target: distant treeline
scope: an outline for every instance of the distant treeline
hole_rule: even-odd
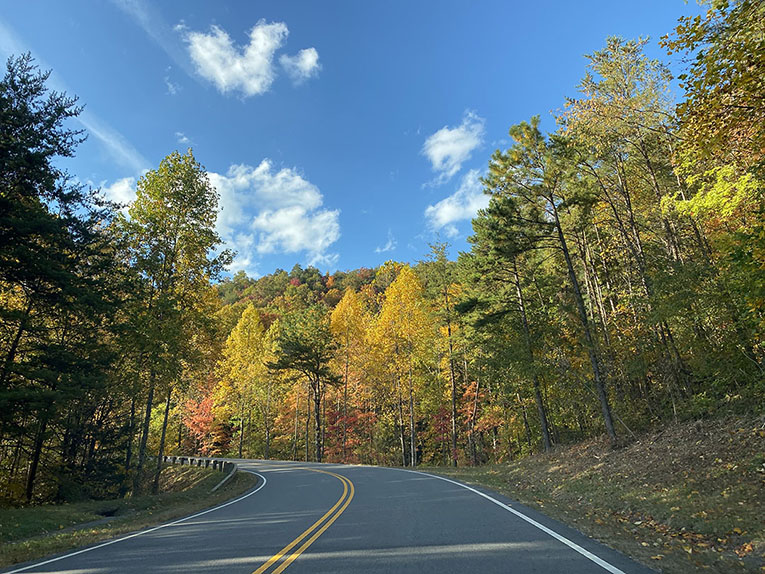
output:
[[[230,258],[215,232],[218,195],[192,153],[172,153],[137,182],[137,200],[122,210],[57,167],[60,158],[72,156],[85,134],[67,127],[80,110],[75,99],[46,90],[46,77],[27,54],[11,59],[0,88],[0,498],[8,502],[122,495],[137,491],[157,466],[155,455],[173,452],[404,465],[494,463],[600,434],[615,444],[652,425],[733,410],[760,411],[765,401],[765,99],[765,5],[755,1],[713,2],[705,17],[683,19],[662,46],[687,58],[679,80],[686,98],[678,103],[669,99],[670,70],[643,53],[645,42],[609,38],[604,49],[591,55],[577,97],[566,101],[554,134],[540,132],[538,117],[510,127],[511,147],[493,153],[482,184],[491,201],[474,219],[470,251],[449,262],[446,245],[438,244],[416,265],[389,262],[378,268],[323,274],[313,267],[277,271],[255,280],[242,273],[219,280]]]

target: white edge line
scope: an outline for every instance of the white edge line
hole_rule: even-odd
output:
[[[570,540],[515,509],[488,495],[462,483],[443,477],[424,472],[405,469],[395,469],[435,478],[441,480],[454,484],[470,491],[486,499],[500,507],[508,511],[569,547],[601,567],[612,574],[626,574],[624,571],[614,566]]]
[[[263,482],[260,486],[248,493],[240,497],[217,506],[183,518],[148,529],[139,531],[129,535],[119,538],[113,539],[95,546],[91,546],[77,551],[7,572],[4,574],[13,574],[52,563],[61,560],[81,554],[136,537],[198,517],[238,502],[256,493],[266,485],[267,481],[265,477],[258,473],[244,469],[243,470],[259,477]]]

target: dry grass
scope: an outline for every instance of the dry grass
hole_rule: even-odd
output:
[[[450,469],[441,467],[432,470],[467,482],[492,488],[567,523],[654,568],[672,574],[695,572],[733,573],[738,572],[765,573],[765,418],[760,417],[684,423],[648,434],[621,448],[613,449],[604,440],[594,440],[508,464],[471,468]]]

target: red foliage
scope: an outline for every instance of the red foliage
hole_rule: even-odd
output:
[[[199,445],[204,454],[206,454],[206,446],[211,433],[214,419],[212,411],[213,401],[212,396],[207,396],[198,402],[192,399],[187,400],[183,409],[183,423]]]

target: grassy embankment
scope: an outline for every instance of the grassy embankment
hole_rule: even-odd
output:
[[[209,492],[225,475],[217,471],[187,466],[168,466],[162,472],[160,484],[161,493],[155,496],[148,495],[131,498],[15,508],[0,508],[0,566],[36,559],[54,553],[90,544],[126,533],[172,520],[221,503],[245,492],[255,486],[257,478],[250,473],[239,472],[214,493]]]
[[[657,570],[670,574],[709,572],[724,574],[765,572],[765,417],[683,423],[645,435],[615,450],[601,439],[565,447],[507,464],[452,469],[441,467],[424,470],[458,479],[466,483],[488,487],[566,523]]]

